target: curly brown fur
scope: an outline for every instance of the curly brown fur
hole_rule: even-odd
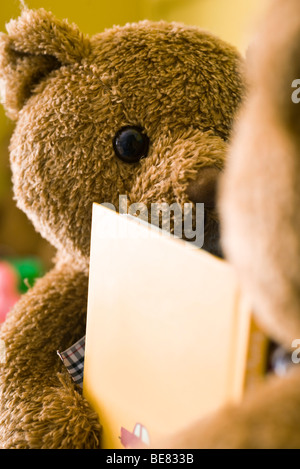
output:
[[[58,249],[57,264],[15,307],[0,333],[7,346],[7,361],[1,369],[1,406],[0,443],[2,447],[35,448],[99,448],[100,426],[95,415],[63,371],[55,351],[64,349],[84,334],[86,308],[92,202],[109,202],[118,207],[119,195],[127,195],[129,203],[174,202],[209,202],[206,217],[207,232],[212,234],[213,250],[218,245],[213,238],[217,221],[213,200],[217,178],[224,164],[232,122],[243,93],[243,79],[240,71],[241,59],[235,49],[211,35],[196,28],[175,24],[143,22],[114,28],[91,38],[82,35],[74,25],[59,21],[44,10],[32,11],[25,9],[20,18],[8,24],[8,35],[2,34],[0,40],[0,73],[4,92],[4,106],[16,124],[10,147],[15,196],[19,207],[24,210],[38,231]],[[127,164],[117,158],[114,152],[112,142],[117,131],[125,125],[142,126],[150,139],[149,156],[135,164]]]
[[[2,388],[0,422],[0,441],[3,448],[73,448],[90,448],[99,446],[100,428],[97,417],[89,407],[79,391],[75,389],[67,372],[63,370],[55,352],[75,341],[85,333],[86,304],[87,300],[87,273],[77,271],[68,263],[56,267],[42,279],[38,281],[33,289],[23,296],[18,305],[2,327],[1,334],[5,341],[6,351],[6,362],[1,371],[1,380]]]

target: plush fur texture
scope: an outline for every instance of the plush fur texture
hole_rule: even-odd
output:
[[[292,348],[292,340],[300,338],[300,135],[300,104],[292,103],[292,82],[300,77],[300,4],[298,0],[276,0],[265,18],[249,52],[247,71],[250,87],[249,96],[243,108],[235,130],[226,170],[222,179],[219,202],[222,221],[222,237],[226,255],[236,269],[245,292],[252,303],[257,322],[268,336],[288,350]],[[270,376],[257,392],[249,394],[239,406],[228,408],[197,424],[167,444],[171,447],[188,448],[262,448],[281,449],[300,448],[300,365],[296,365],[284,378]]]
[[[129,202],[165,202],[169,203],[202,202],[206,204],[206,249],[218,252],[217,216],[214,201],[217,180],[224,165],[232,123],[244,91],[240,56],[234,48],[215,37],[196,28],[175,24],[144,22],[114,28],[91,38],[82,35],[76,26],[58,20],[42,9],[35,11],[25,9],[20,17],[7,25],[7,33],[0,36],[0,74],[5,108],[16,124],[10,147],[15,196],[19,207],[26,212],[37,230],[57,248],[57,262],[53,270],[37,283],[15,307],[0,332],[7,348],[7,359],[1,370],[0,446],[4,448],[96,448],[100,446],[101,428],[97,418],[63,368],[56,354],[57,349],[64,350],[85,333],[91,214],[92,202],[109,202],[118,207],[119,195],[127,195]],[[135,164],[127,164],[117,158],[114,152],[112,142],[117,130],[126,125],[141,126],[150,138],[149,156]]]

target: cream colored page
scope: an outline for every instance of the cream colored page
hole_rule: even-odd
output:
[[[185,243],[157,234],[150,236],[148,228],[100,206],[94,204],[91,256],[84,391],[104,423],[104,441],[106,447],[122,447],[120,440],[121,426],[132,432],[136,423],[141,423],[147,430],[150,438],[158,438],[175,433],[203,415],[207,414],[237,396],[237,389],[243,381],[243,362],[235,377],[235,383],[231,386],[232,367],[236,365],[234,359],[236,342],[231,334],[236,333],[235,323],[238,292],[234,273],[227,264],[200,250],[191,249]],[[108,229],[107,236],[103,236],[103,231]]]

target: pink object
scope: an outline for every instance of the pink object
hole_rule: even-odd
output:
[[[146,428],[141,424],[137,422],[132,433],[123,427],[121,427],[121,434],[120,439],[122,444],[124,448],[139,449],[145,449],[150,446],[150,441],[148,432]]]
[[[18,278],[17,274],[13,268],[9,264],[5,262],[0,262],[0,323],[4,322],[7,314],[14,305],[18,300],[20,296],[17,289],[18,283]]]

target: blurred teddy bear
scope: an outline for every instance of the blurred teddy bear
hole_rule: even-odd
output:
[[[299,360],[300,326],[300,114],[299,94],[300,74],[300,0],[276,0],[271,2],[270,8],[249,51],[247,71],[249,94],[237,122],[226,168],[220,186],[219,206],[222,218],[222,242],[226,256],[236,269],[243,289],[252,305],[256,320],[262,330],[270,340],[286,351],[285,375],[269,373],[259,389],[248,393],[239,405],[227,407],[199,422],[167,443],[168,447],[177,448],[300,449],[300,369]]]

